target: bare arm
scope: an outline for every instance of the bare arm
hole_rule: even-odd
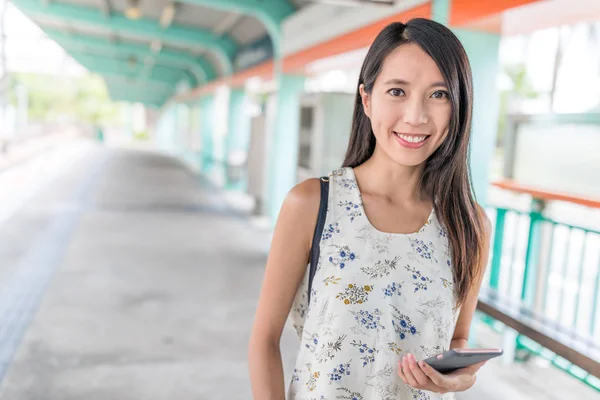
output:
[[[285,400],[285,387],[280,349],[281,334],[297,290],[306,270],[320,201],[320,184],[318,179],[311,179],[300,184],[291,190],[282,206],[274,232],[262,287],[259,299],[249,345],[249,359],[250,375],[254,400]]]
[[[450,349],[457,348],[467,348],[470,328],[472,320],[478,301],[479,292],[488,262],[490,241],[492,228],[491,223],[484,210],[480,208],[480,213],[483,221],[484,229],[484,240],[483,252],[481,260],[482,263],[479,276],[477,276],[473,285],[461,309],[450,346]]]

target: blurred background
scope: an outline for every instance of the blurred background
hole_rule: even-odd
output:
[[[429,17],[450,26],[466,47],[474,72],[475,104],[470,163],[477,200],[486,207],[494,227],[491,256],[470,338],[472,347],[503,347],[506,353],[480,371],[476,385],[457,399],[600,399],[600,3],[596,0],[45,0],[0,0],[0,400],[141,399],[251,399],[246,347],[274,224],[285,194],[300,180],[325,174],[340,166],[347,145],[358,73],[370,43],[386,24],[415,17]],[[299,341],[288,325],[281,340],[286,382],[290,380]]]

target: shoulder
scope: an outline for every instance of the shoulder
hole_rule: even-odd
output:
[[[298,184],[289,191],[285,199],[278,217],[278,223],[283,231],[288,231],[294,236],[295,240],[299,239],[309,248],[311,246],[319,210],[321,195],[321,190],[320,179],[314,178],[303,181]]]
[[[303,181],[292,188],[288,193],[284,201],[282,208],[282,212],[293,208],[295,213],[308,217],[312,222],[316,221],[317,216],[321,200],[321,178],[312,178]],[[341,168],[331,172],[326,178],[328,178],[329,192],[331,192],[335,181],[346,176],[348,168]]]
[[[310,178],[298,184],[291,189],[286,196],[285,203],[290,206],[292,206],[299,211],[304,211],[313,209],[317,209],[320,203],[321,189],[320,179],[316,178]]]
[[[280,212],[280,217],[289,218],[293,218],[300,226],[313,224],[316,220],[319,208],[321,196],[321,190],[320,179],[316,178],[311,178],[300,183],[293,187],[288,193],[285,199]]]

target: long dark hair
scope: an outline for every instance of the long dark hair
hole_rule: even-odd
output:
[[[483,253],[483,221],[471,189],[471,180],[468,160],[473,98],[471,69],[466,52],[457,37],[443,25],[427,19],[420,18],[411,20],[405,24],[398,22],[390,24],[380,32],[369,49],[362,66],[357,89],[350,141],[343,166],[353,168],[367,161],[373,154],[376,141],[369,118],[365,114],[359,90],[360,85],[364,83],[364,90],[370,94],[387,56],[401,44],[415,43],[434,60],[443,76],[448,88],[452,109],[448,135],[438,149],[428,158],[420,184],[424,191],[435,200],[435,212],[447,231],[450,245],[454,278],[454,289],[458,304],[462,304],[477,276],[481,273]]]

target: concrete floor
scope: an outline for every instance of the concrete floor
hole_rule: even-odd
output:
[[[150,153],[89,147],[72,165],[0,225],[0,400],[116,400],[251,399],[247,367],[247,343],[268,250],[269,233],[252,227],[248,220],[228,206],[224,196],[193,175],[175,159]],[[562,373],[531,365],[505,368],[499,361],[482,370],[476,387],[458,399],[583,399],[600,398],[597,393]],[[281,341],[286,373],[292,369],[297,340],[288,326]],[[550,376],[556,389],[539,391],[545,387],[544,378]]]

